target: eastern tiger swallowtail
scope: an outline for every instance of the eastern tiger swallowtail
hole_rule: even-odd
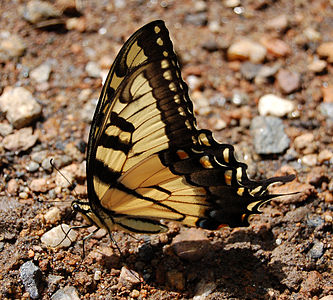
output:
[[[188,226],[193,226],[214,230],[226,225],[232,227],[247,226],[249,216],[260,212],[260,208],[263,203],[278,195],[267,194],[267,186],[277,182],[287,182],[294,179],[293,175],[272,178],[260,181],[249,180],[246,171],[247,166],[235,159],[233,145],[218,143],[213,137],[211,131],[197,128],[193,110],[193,105],[188,94],[188,87],[182,79],[179,64],[167,29],[163,21],[154,21],[144,26],[132,35],[123,46],[110,69],[95,112],[90,131],[87,155],[87,177],[88,199],[73,201],[73,209],[82,213],[93,223],[100,227],[104,227],[110,232],[118,229],[136,233],[158,233],[166,231],[167,227],[160,220],[177,221]]]

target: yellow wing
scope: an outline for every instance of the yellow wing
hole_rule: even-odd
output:
[[[139,29],[124,45],[112,66],[101,94],[95,113],[89,138],[87,162],[88,201],[75,201],[73,207],[83,213],[95,223],[110,230],[121,229],[133,232],[154,233],[165,231],[166,227],[160,224],[161,219],[178,221],[189,226],[196,226],[208,229],[216,229],[221,225],[238,226],[247,226],[248,215],[259,212],[260,205],[274,196],[266,193],[267,185],[279,181],[285,182],[294,179],[290,177],[273,178],[260,182],[250,181],[246,174],[246,166],[235,159],[232,145],[218,143],[214,140],[210,131],[197,129],[191,100],[188,95],[188,87],[182,79],[177,59],[167,30],[163,21],[154,21]]]

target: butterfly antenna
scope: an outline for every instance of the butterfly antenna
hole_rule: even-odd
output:
[[[69,185],[69,190],[73,191],[74,195],[78,198],[78,196],[74,189],[76,185],[76,183],[71,183],[68,178],[64,175],[54,163],[54,159],[52,157],[50,160],[50,164],[52,167],[53,168],[66,180]]]

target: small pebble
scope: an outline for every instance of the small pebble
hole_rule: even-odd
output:
[[[288,27],[289,23],[287,15],[283,14],[278,16],[271,18],[273,19],[267,20],[267,24],[266,24],[268,28],[276,30],[281,32],[286,30],[285,29]]]
[[[12,133],[13,131],[13,126],[7,123],[0,123],[0,135],[4,137]]]
[[[53,168],[51,164],[51,159],[48,157],[44,159],[43,160],[41,165],[44,170],[48,172],[52,172]]]
[[[329,103],[323,102],[325,103],[321,103],[319,107],[320,107],[320,111],[322,115],[323,115],[327,118],[333,120],[333,103]]]
[[[240,5],[241,4],[240,0],[224,0],[224,5],[229,8],[234,8]]]
[[[24,8],[23,12],[23,16],[25,20],[29,21],[30,23],[35,24],[46,19],[59,17],[61,16],[61,12],[54,7],[53,5],[45,1],[33,0],[32,0],[28,2]]]
[[[245,92],[234,91],[232,96],[231,101],[232,103],[238,106],[242,106],[248,104],[249,100],[249,98],[248,94],[244,93]]]
[[[19,198],[22,199],[26,200],[26,198],[27,200],[29,196],[27,192],[20,192],[19,194]]]
[[[203,12],[207,10],[207,5],[205,1],[198,0],[194,2],[194,7],[193,7],[195,12]]]
[[[78,293],[75,287],[69,286],[64,287],[66,288],[62,288],[57,291],[50,297],[51,299],[52,300],[80,300],[80,298]]]
[[[272,94],[268,94],[263,96],[259,99],[258,107],[259,113],[261,116],[270,115],[278,117],[282,117],[292,112],[295,108],[295,106],[293,102],[289,100],[284,99]]]
[[[40,83],[47,82],[49,78],[51,72],[51,68],[50,64],[46,63],[44,63],[39,66],[31,71],[29,75],[29,76],[33,79],[38,83]]]
[[[34,146],[38,139],[38,138],[37,134],[33,134],[32,128],[31,127],[27,127],[16,131],[16,132],[5,137],[2,141],[3,147],[8,150],[11,151],[25,151]]]
[[[26,168],[28,172],[32,173],[37,171],[39,168],[39,164],[33,161],[31,161],[27,166]]]
[[[140,284],[140,277],[138,273],[133,270],[131,270],[124,266],[125,267],[122,267],[119,279],[119,284],[129,289],[131,289],[135,286],[139,284]]]
[[[333,85],[327,85],[329,86],[322,87],[321,92],[322,90],[323,98],[323,102],[328,103],[333,103]]]
[[[42,110],[41,106],[34,98],[30,91],[22,87],[16,87],[14,88],[6,89],[4,93],[0,97],[0,107],[2,111],[6,113],[6,118],[15,128],[19,129],[29,125],[33,123],[37,119],[41,116]]]
[[[208,25],[209,30],[213,33],[217,33],[219,32],[221,28],[219,22],[217,21],[212,20],[214,21],[210,21]]]
[[[264,45],[268,52],[275,57],[285,57],[291,54],[291,49],[289,45],[282,40],[281,39],[273,38],[262,38],[261,41],[262,45]]]
[[[232,61],[235,60],[248,60],[252,62],[253,63],[262,63],[266,56],[266,49],[260,44],[250,40],[246,39],[243,39],[238,42],[233,43],[229,48],[227,52],[228,60]]]
[[[26,46],[23,40],[20,36],[13,34],[7,33],[9,34],[3,34],[0,38],[0,56],[3,60],[4,61],[10,59],[10,58],[19,57],[23,55],[26,49]]]
[[[26,261],[20,268],[20,278],[24,285],[25,289],[29,294],[32,299],[37,299],[41,296],[40,295],[39,291],[42,279],[42,273],[40,269],[31,261]]]
[[[77,237],[77,233],[66,224],[61,224],[48,231],[42,235],[41,240],[42,243],[49,247],[59,248],[62,247],[68,247],[72,244],[71,243],[75,241]]]
[[[210,52],[214,52],[219,50],[219,46],[215,40],[213,39],[205,41],[202,45],[202,48]]]
[[[19,189],[19,186],[16,179],[10,179],[8,183],[7,184],[7,190],[10,195],[16,195]]]
[[[41,193],[48,191],[48,182],[46,178],[37,178],[39,179],[34,179],[30,182],[29,187],[31,191],[36,192],[43,192]]]
[[[275,73],[276,74],[280,67],[277,63],[276,65],[272,66],[262,66],[259,70],[256,76],[254,81],[256,85],[261,85],[266,84],[269,80],[269,79],[274,77]]]
[[[307,276],[307,278],[303,278],[303,281],[301,285],[300,294],[305,293],[312,293],[314,294],[318,292],[321,290],[321,286],[322,276],[319,272],[315,271],[310,271]]]
[[[320,216],[316,215],[314,216],[308,217],[307,221],[307,225],[311,227],[318,227],[324,224],[324,221]]]
[[[57,284],[61,283],[60,282],[63,278],[63,276],[56,275],[50,274],[49,274],[47,278],[47,283],[50,285]]]
[[[61,212],[59,208],[57,207],[51,207],[44,215],[44,217],[45,221],[51,224],[54,224],[61,219]]]
[[[225,129],[227,127],[227,123],[223,120],[221,119],[217,119],[213,126],[213,129],[217,131],[219,131]]]
[[[312,167],[316,166],[317,164],[317,154],[310,154],[303,156],[301,159],[302,163],[307,166]]]
[[[199,89],[202,84],[202,82],[198,76],[192,75],[188,75],[186,79],[186,81],[188,85],[190,90],[193,91]]]
[[[311,27],[307,27],[304,31],[303,33],[306,38],[310,41],[312,42],[316,42],[320,41],[321,37],[321,36],[320,32],[317,31]]]
[[[208,21],[207,17],[207,13],[205,12],[198,12],[191,14],[193,13],[187,14],[185,16],[185,22],[191,24],[195,26],[204,26],[206,25]]]
[[[85,68],[86,71],[90,77],[97,78],[101,78],[101,70],[97,63],[92,61],[88,62]]]
[[[321,164],[325,162],[326,161],[330,161],[333,157],[333,152],[329,151],[331,150],[325,149],[321,151],[318,155],[318,162]]]
[[[42,162],[46,157],[48,153],[48,151],[44,150],[40,151],[34,152],[31,154],[31,160],[39,164],[43,163]]]
[[[99,270],[96,270],[94,274],[94,279],[95,281],[99,281],[101,278],[101,274],[103,273]]]
[[[134,289],[131,293],[131,297],[136,299],[137,298],[140,296],[140,292],[138,290]]]
[[[255,150],[258,154],[277,154],[281,153],[286,150],[289,146],[290,141],[288,137],[284,131],[284,126],[282,120],[276,117],[268,116],[258,116],[253,119],[251,123],[250,130],[254,140],[254,144]]]
[[[251,62],[246,62],[242,63],[240,70],[241,73],[245,79],[250,80],[254,79],[259,73],[262,66],[261,64],[255,64]]]
[[[333,42],[324,42],[326,43],[322,43],[317,49],[317,51],[318,55],[326,59],[328,63],[333,63]]]
[[[301,83],[300,79],[300,75],[298,73],[283,69],[280,69],[276,75],[277,83],[280,88],[284,93],[289,94],[299,89]]]
[[[323,60],[315,59],[314,61],[307,66],[308,70],[316,73],[320,73],[324,71],[325,70],[327,66],[327,62]]]
[[[87,27],[86,20],[84,17],[81,17],[77,18],[70,18],[67,20],[66,21],[66,29],[69,30],[75,30],[82,33],[85,32]]]
[[[294,145],[297,150],[301,150],[305,148],[310,144],[314,142],[314,135],[311,133],[306,133],[296,137],[294,141]]]

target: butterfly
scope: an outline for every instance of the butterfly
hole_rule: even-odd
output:
[[[233,227],[248,226],[249,216],[259,213],[262,204],[279,195],[269,194],[267,190],[268,186],[277,182],[285,183],[295,179],[294,175],[275,177],[259,181],[250,180],[246,174],[247,165],[236,160],[233,145],[216,142],[210,130],[198,129],[186,83],[182,80],[180,68],[168,31],[163,21],[157,20],[142,27],[129,38],[119,52],[108,74],[100,96],[92,122],[87,149],[87,179],[88,199],[72,201],[73,209],[83,214],[90,222],[109,231],[120,230],[135,233],[154,234],[167,231],[168,227],[160,220],[180,222],[184,225],[212,230],[225,226]]]

